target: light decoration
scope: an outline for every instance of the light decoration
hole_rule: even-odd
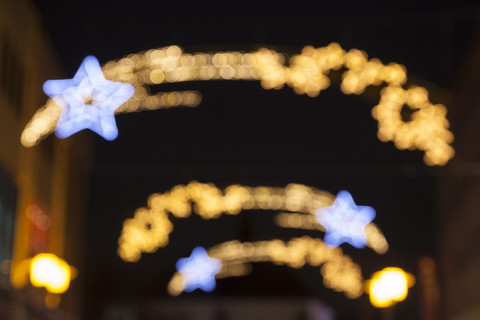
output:
[[[279,211],[274,220],[279,227],[324,231],[325,229],[315,218],[315,212],[318,208],[331,206],[335,198],[331,193],[299,184],[290,184],[283,188],[262,186],[250,187],[239,185],[231,185],[222,190],[210,183],[201,183],[194,181],[186,185],[178,185],[163,194],[152,194],[148,200],[148,207],[138,209],[133,217],[124,221],[121,235],[118,241],[118,254],[125,262],[137,262],[145,251],[150,253],[169,244],[169,235],[173,230],[173,224],[170,218],[188,218],[193,212],[205,219],[217,219],[223,214],[236,215],[245,210],[266,210]],[[363,282],[359,266],[351,261],[349,257],[343,254],[340,248],[328,248],[321,239],[306,237],[292,239],[287,243],[277,239],[266,241],[241,243],[232,241],[212,247],[208,250],[208,256],[221,260],[222,268],[215,278],[246,275],[250,268],[248,262],[268,261],[300,269],[305,263],[316,267],[322,264],[321,271],[326,286],[335,290],[344,292],[348,297],[356,297],[360,296]],[[379,254],[384,254],[388,249],[388,243],[379,228],[373,223],[369,223],[365,229],[367,245]],[[173,277],[167,289],[173,295],[180,294],[185,288],[183,277],[177,272]]]
[[[418,149],[425,152],[424,161],[427,165],[445,165],[454,155],[454,150],[450,145],[453,140],[453,135],[448,129],[450,124],[446,118],[446,109],[443,105],[431,103],[428,98],[428,92],[425,88],[412,86],[405,90],[402,86],[407,82],[405,66],[395,63],[384,64],[376,58],[369,59],[365,52],[355,49],[345,51],[338,43],[332,43],[327,46],[318,48],[306,45],[300,54],[292,55],[287,65],[284,55],[276,51],[263,48],[249,53],[237,51],[208,53],[184,53],[179,46],[172,46],[129,55],[121,59],[107,62],[102,69],[106,79],[130,83],[136,88],[133,97],[117,109],[116,113],[123,113],[157,109],[167,107],[186,106],[195,107],[201,102],[201,94],[193,91],[153,94],[149,94],[149,86],[170,83],[193,81],[222,80],[240,80],[259,81],[264,89],[280,89],[287,84],[297,93],[315,97],[330,85],[329,72],[344,68],[340,88],[343,93],[361,95],[368,86],[387,85],[380,93],[380,102],[372,111],[373,117],[378,120],[378,138],[382,141],[393,141],[398,149]],[[60,114],[50,99],[34,116],[23,131],[21,139],[23,145],[30,148],[55,129]],[[404,120],[400,114],[404,104],[414,110],[410,119]]]
[[[249,242],[229,241],[216,245],[208,250],[208,256],[218,259],[222,264],[222,268],[215,278],[222,278],[248,275],[251,269],[250,262],[271,262],[278,265],[286,265],[293,268],[300,268],[306,265],[317,267],[321,266],[320,270],[325,286],[339,292],[343,292],[348,298],[358,298],[362,293],[363,279],[360,266],[352,261],[350,257],[344,254],[340,248],[331,248],[325,245],[321,239],[305,236],[298,238],[292,238],[287,242],[277,239],[267,241]],[[188,291],[184,284],[181,273],[176,272],[169,282],[167,290],[172,295],[179,295],[183,290]]]
[[[49,80],[44,83],[43,90],[62,110],[60,114],[56,128],[56,135],[60,138],[65,138],[83,129],[90,129],[108,140],[112,140],[116,138],[118,134],[118,130],[115,123],[114,112],[121,105],[132,96],[134,92],[134,88],[131,84],[107,80],[105,79],[97,59],[92,56],[87,56],[83,61],[75,75],[72,79],[56,80]]]
[[[372,113],[373,117],[378,120],[378,138],[383,141],[393,141],[398,149],[419,149],[425,151],[424,162],[428,165],[442,165],[447,163],[449,159],[453,157],[454,153],[453,148],[449,145],[453,140],[454,136],[448,129],[449,123],[446,117],[446,108],[440,104],[435,105],[429,102],[427,89],[419,87],[412,87],[406,90],[397,85],[389,85],[383,89],[379,104],[373,108]],[[403,106],[406,105],[413,110],[410,121],[403,121],[401,113]]]
[[[222,191],[211,183],[201,183],[193,181],[186,185],[177,185],[168,192],[150,195],[148,199],[148,207],[137,209],[133,218],[125,219],[118,243],[118,254],[124,261],[135,262],[139,260],[142,252],[153,253],[159,248],[167,245],[169,241],[169,235],[173,230],[173,225],[169,217],[169,212],[173,218],[188,218],[192,213],[192,204],[196,214],[205,219],[213,219],[220,218],[222,214],[237,215],[243,210],[265,210],[288,211],[292,213],[282,212],[275,221],[282,227],[308,229],[309,223],[312,229],[325,230],[315,219],[314,213],[318,208],[330,206],[335,198],[331,193],[299,184],[289,184],[285,188],[260,186],[250,187],[239,185],[230,185]],[[365,229],[367,240],[367,245],[379,254],[385,253],[388,249],[388,243],[379,229],[374,223],[369,223]],[[294,220],[299,221],[293,224],[287,223]],[[286,223],[281,222],[286,219]]]
[[[190,257],[179,259],[175,266],[182,277],[182,284],[185,291],[190,292],[198,288],[206,292],[211,292],[215,287],[215,276],[222,268],[222,263],[217,259],[209,257],[206,250],[202,247],[196,247],[192,252]]]
[[[353,200],[351,194],[347,191],[343,190],[338,193],[333,204],[330,206],[317,209],[315,213],[316,218],[320,224],[326,228],[326,234],[324,240],[326,244],[332,247],[336,247],[345,242],[346,242],[357,248],[363,248],[367,243],[365,228],[375,217],[375,211],[372,207],[366,206],[357,206]]]
[[[72,274],[72,267],[62,259],[53,254],[47,253],[41,253],[32,258],[30,268],[30,281],[33,286],[40,287],[45,287],[48,292],[56,294],[60,294],[66,292],[69,287]]]
[[[407,297],[408,289],[414,285],[415,281],[415,277],[399,268],[393,267],[388,267],[373,274],[371,279],[365,282],[366,290],[369,295],[371,304],[378,308],[384,308],[392,306],[397,302],[402,301]]]
[[[314,215],[307,215],[299,213],[292,213],[280,212],[275,218],[275,223],[279,226],[286,228],[300,229],[311,230],[319,230],[325,233],[325,228],[319,223]],[[385,254],[388,250],[389,246],[384,236],[378,227],[374,223],[370,223],[365,226],[365,229],[364,229],[367,241],[366,245],[372,249],[379,254]]]

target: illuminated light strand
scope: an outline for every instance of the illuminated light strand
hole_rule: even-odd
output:
[[[424,162],[428,165],[445,165],[454,155],[454,150],[449,144],[453,141],[454,137],[452,133],[448,130],[449,123],[446,117],[446,109],[443,105],[439,104],[434,105],[429,102],[427,89],[420,87],[411,87],[407,90],[397,85],[391,85],[382,89],[382,96],[379,104],[372,109],[372,116],[378,120],[378,138],[383,141],[393,141],[398,149],[419,149],[425,151]],[[404,104],[414,111],[410,121],[403,121],[401,113]]]
[[[246,276],[250,274],[252,270],[252,265],[249,263],[243,263],[231,262],[233,263],[227,262],[223,262],[222,266],[222,270],[216,275],[216,278],[219,279],[231,277],[235,277]]]
[[[197,91],[178,91],[159,93],[152,95],[147,95],[146,90],[142,87],[135,87],[134,96],[116,110],[114,114],[135,112],[165,108],[179,107],[183,106],[190,107],[195,107],[199,105],[202,99],[201,93]],[[61,111],[61,109],[52,99],[48,99],[47,103],[39,109],[27,124],[21,136],[21,142],[24,147],[32,147],[37,144],[49,134],[55,131]]]
[[[371,113],[378,121],[378,136],[381,141],[393,141],[398,149],[419,149],[425,152],[424,162],[429,165],[443,165],[454,156],[454,150],[450,145],[453,139],[446,116],[446,110],[443,106],[431,104],[428,99],[428,93],[425,88],[412,87],[407,90],[409,98],[395,101],[395,106],[391,106],[391,88],[399,88],[405,91],[401,86],[407,82],[406,67],[396,63],[383,64],[380,60],[375,58],[369,59],[365,52],[355,49],[346,52],[338,43],[332,43],[327,46],[318,48],[307,46],[303,48],[301,54],[293,55],[287,66],[284,55],[275,51],[263,48],[251,53],[237,51],[210,53],[184,53],[179,46],[172,46],[129,55],[117,61],[109,61],[102,69],[106,79],[131,83],[135,88],[135,96],[127,102],[128,107],[123,107],[120,112],[128,112],[157,109],[165,106],[159,97],[147,94],[149,85],[190,81],[223,80],[259,80],[263,89],[279,89],[286,85],[290,86],[298,94],[306,94],[311,97],[315,97],[330,85],[329,72],[344,67],[340,89],[345,94],[362,94],[368,86],[386,84],[388,89],[381,91],[379,104]],[[22,145],[29,147],[35,145],[53,130],[49,127],[42,124],[32,126],[33,118],[22,134]],[[404,103],[415,110],[410,121],[403,121],[398,115]],[[57,122],[55,116],[50,114],[42,117],[51,125]],[[197,95],[194,102],[184,105],[195,106],[200,103],[201,97]],[[428,114],[434,114],[433,119],[428,118]]]
[[[217,279],[222,278],[247,275],[251,269],[250,262],[271,262],[278,265],[286,265],[293,268],[301,268],[306,265],[317,267],[321,266],[320,270],[325,286],[339,292],[343,292],[348,298],[357,298],[362,295],[364,285],[360,266],[352,261],[350,257],[344,254],[340,248],[329,248],[321,239],[304,236],[300,238],[293,238],[286,242],[278,239],[274,239],[269,241],[249,242],[230,241],[216,245],[208,250],[208,256],[220,260],[222,264],[222,270],[216,275]],[[179,295],[185,288],[181,273],[176,272],[172,277],[167,288],[168,292],[172,295]]]
[[[61,112],[61,108],[51,99],[48,99],[47,103],[36,111],[36,112],[32,118],[27,124],[21,135],[21,142],[23,146],[28,147],[32,147],[36,145],[41,140],[54,131],[57,125],[58,120]]]
[[[141,208],[136,211],[133,218],[125,219],[118,243],[118,254],[124,261],[135,262],[140,259],[142,252],[152,253],[159,248],[168,245],[169,235],[173,230],[173,225],[169,218],[169,213],[176,218],[188,218],[192,213],[192,203],[193,205],[193,212],[205,219],[217,219],[223,214],[234,215],[238,214],[243,210],[252,210],[256,209],[301,212],[306,215],[313,215],[318,208],[329,206],[334,202],[334,196],[326,192],[298,184],[290,184],[283,188],[275,188],[262,186],[256,187],[247,187],[239,185],[230,185],[223,191],[210,183],[206,184],[194,181],[186,185],[177,185],[168,192],[161,194],[152,194],[148,199],[148,208]],[[377,227],[372,222],[366,227],[367,244],[378,253],[385,253],[388,248],[388,243]]]
[[[290,213],[282,212],[277,215],[275,219],[275,223],[279,226],[285,228],[299,229],[312,230],[317,230],[325,232],[325,228],[316,220],[315,216],[306,214],[298,213]],[[384,254],[388,251],[389,247],[385,237],[378,227],[373,223],[369,223],[365,228],[365,232],[367,239],[366,245],[372,249],[379,254]]]
[[[137,112],[149,110],[154,110],[164,108],[181,107],[179,106],[192,107],[197,107],[200,103],[202,99],[201,93],[197,91],[182,91],[164,92],[153,95],[147,95],[146,91],[141,87],[137,87],[134,94],[134,98],[128,101],[115,111],[116,114],[123,113]]]

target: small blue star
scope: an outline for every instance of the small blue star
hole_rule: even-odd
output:
[[[222,263],[217,259],[209,257],[206,250],[202,247],[196,247],[192,252],[190,257],[179,259],[176,264],[176,268],[182,275],[184,279],[184,283],[185,291],[190,292],[198,288],[206,292],[212,291],[216,287],[215,276],[222,269]]]
[[[318,222],[325,227],[326,231],[324,242],[331,247],[336,247],[345,242],[349,243],[356,248],[364,248],[367,242],[365,231],[365,226],[369,224],[375,217],[375,211],[372,207],[366,206],[357,206],[353,200],[351,194],[347,191],[340,191],[337,195],[333,205],[328,207],[318,209],[315,213]]]
[[[63,109],[59,119],[56,130],[56,135],[60,138],[65,138],[83,129],[90,129],[103,137],[107,140],[112,140],[116,138],[118,133],[113,112],[132,96],[134,92],[134,88],[131,84],[111,81],[105,79],[98,61],[94,56],[87,56],[83,61],[75,75],[72,79],[53,80],[49,80],[44,83],[43,88],[44,92],[58,104]]]

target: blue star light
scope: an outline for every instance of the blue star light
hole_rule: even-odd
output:
[[[196,247],[192,252],[190,257],[179,259],[176,264],[176,269],[183,275],[185,291],[190,292],[198,288],[206,292],[212,291],[216,287],[215,276],[222,269],[222,263],[217,259],[209,257],[206,250],[202,247]]]
[[[337,195],[333,205],[328,207],[318,209],[315,213],[318,222],[325,227],[326,231],[324,242],[331,247],[336,247],[345,242],[349,243],[356,248],[364,248],[367,242],[365,231],[365,226],[369,224],[375,217],[375,211],[372,207],[366,206],[357,206],[353,200],[351,194],[347,191],[340,191]]]
[[[134,88],[131,84],[106,80],[103,74],[98,60],[93,56],[87,56],[83,61],[75,75],[72,79],[53,80],[49,80],[44,83],[43,88],[44,92],[60,106],[62,110],[56,129],[56,135],[60,138],[65,138],[83,129],[90,129],[103,137],[107,140],[112,140],[116,138],[118,133],[113,112],[132,96],[134,92]]]

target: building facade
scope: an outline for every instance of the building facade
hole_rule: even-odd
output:
[[[77,147],[83,143],[80,139],[65,141],[50,137],[35,147],[29,148],[21,146],[20,139],[23,128],[38,108],[45,103],[46,97],[41,90],[44,80],[63,77],[48,39],[43,31],[40,17],[33,4],[25,0],[18,1],[0,0],[0,267],[0,318],[16,320],[27,319],[47,319],[62,314],[62,319],[75,318],[80,312],[80,302],[81,288],[74,281],[64,295],[51,295],[43,288],[32,287],[29,278],[29,263],[31,258],[39,253],[52,253],[64,259],[81,273],[81,240],[85,203],[84,189],[89,152]]]
[[[455,141],[456,155],[444,174],[440,177],[437,197],[438,211],[440,213],[439,244],[441,284],[441,319],[461,320],[480,319],[480,252],[478,248],[480,241],[480,145],[478,141],[480,134],[480,98],[478,94],[480,83],[480,34],[477,29],[476,34],[472,40],[471,45],[458,77],[455,99],[452,103],[451,113],[450,117],[455,135]]]

